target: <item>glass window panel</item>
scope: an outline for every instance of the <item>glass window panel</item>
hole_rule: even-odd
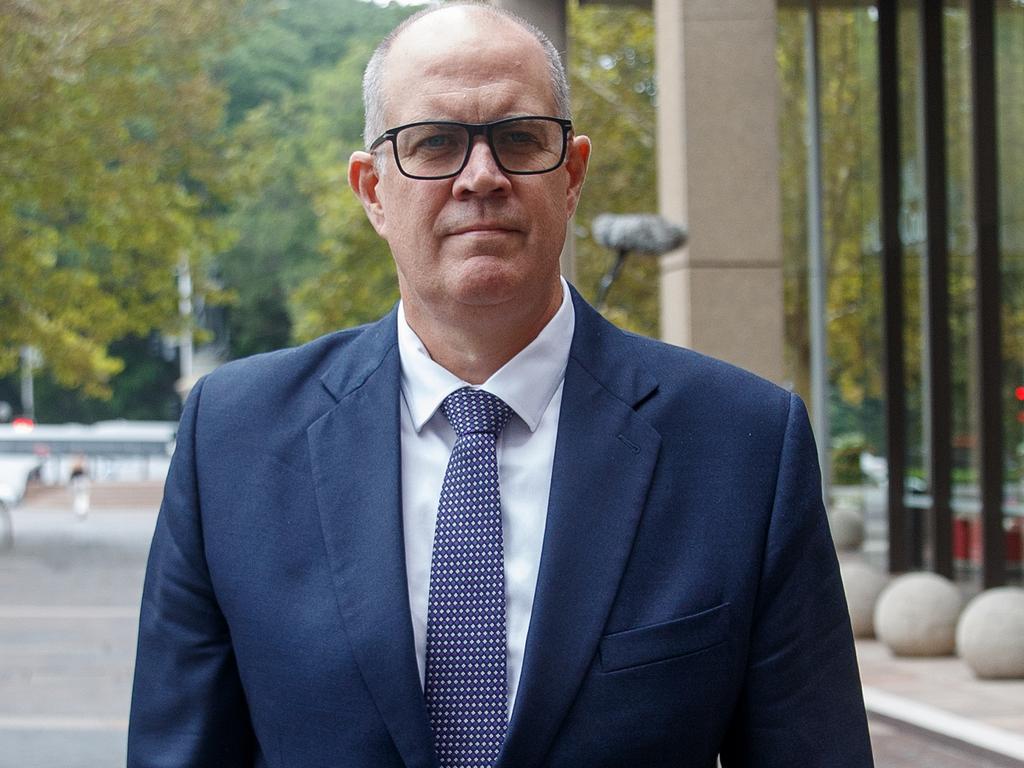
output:
[[[1008,535],[1007,550],[1009,570],[1020,581],[1022,574],[1021,558],[1022,518],[1024,511],[1024,388],[1024,326],[1024,143],[1021,139],[1024,134],[1024,2],[1020,0],[999,0],[996,7],[995,42],[999,185],[1004,398],[1005,518]]]
[[[973,163],[973,115],[971,85],[971,53],[968,9],[965,0],[946,3],[943,28],[944,37],[947,155],[947,175],[951,366],[952,376],[952,507],[956,526],[969,525],[972,531],[976,529],[980,508],[978,433],[979,418],[977,393],[979,358],[976,330],[976,295],[975,274],[976,238]],[[971,567],[978,566],[971,556]]]
[[[852,2],[821,7],[819,18],[823,179],[822,207],[828,275],[828,315],[834,491],[842,496],[852,441],[842,439],[856,434],[858,446],[882,454],[884,428],[880,374],[882,369],[880,273],[878,231],[877,58],[874,8]],[[951,354],[953,397],[953,502],[960,535],[978,514],[979,476],[975,258],[976,246],[974,198],[970,36],[967,0],[946,1],[943,22],[946,111],[948,228]],[[1024,0],[997,0],[996,44],[1002,311],[1003,322],[1007,549],[1016,580],[1020,581],[1020,523],[1024,502],[1024,141]],[[907,422],[907,499],[926,509],[929,438],[927,411],[926,321],[923,297],[926,220],[924,197],[923,132],[919,0],[898,0],[901,169],[900,233],[904,251],[904,325]],[[787,371],[798,392],[809,396],[808,243],[806,35],[806,6],[780,3],[777,54],[782,97],[780,148],[786,301]],[[956,549],[957,530],[953,531],[955,554],[964,566],[977,554],[969,546]],[[926,554],[930,548],[928,522],[922,514],[918,524]],[[858,501],[869,508],[867,492]]]
[[[881,255],[879,208],[880,178],[878,91],[877,15],[871,7],[826,6],[819,11],[820,107],[821,118],[823,247],[827,269],[826,306],[832,470],[836,495],[848,488],[872,521],[885,522],[884,497],[881,486],[862,470],[885,451],[884,429]]]
[[[787,379],[806,400],[810,400],[808,290],[808,189],[807,102],[805,43],[807,12],[800,7],[780,6],[777,17],[778,33],[776,54],[780,87],[780,185],[783,245],[785,368]]]
[[[901,0],[899,4],[898,26],[901,180],[900,233],[903,250],[904,302],[904,343],[906,388],[904,394],[907,411],[907,466],[905,482],[910,502],[922,495],[926,474],[926,442],[923,407],[923,340],[926,336],[922,302],[923,260],[926,226],[922,153],[921,79],[918,0]]]
[[[925,177],[923,151],[922,75],[919,3],[915,0],[900,0],[898,7],[898,48],[900,119],[901,194],[900,211],[900,234],[903,251],[905,389],[906,435],[905,505],[918,541],[922,544],[926,534],[925,511],[930,501],[927,482],[929,433],[926,408],[928,402],[924,344],[928,334],[924,300],[926,229]],[[923,552],[919,550],[914,553],[915,563],[921,563]]]
[[[818,435],[830,445],[832,506],[852,506],[867,513],[873,541],[884,547],[885,529],[884,486],[880,483],[885,445],[879,202],[879,160],[877,12],[868,4],[822,7],[818,14],[819,100],[821,127],[823,249],[826,266],[826,315],[830,435]],[[777,58],[781,93],[780,162],[783,232],[787,372],[796,390],[810,402],[809,246],[809,161],[807,61],[808,14],[804,7],[779,6]]]

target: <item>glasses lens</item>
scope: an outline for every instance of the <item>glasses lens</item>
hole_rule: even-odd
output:
[[[399,165],[405,173],[415,176],[428,177],[443,177],[457,172],[462,165],[466,155],[469,138],[467,130],[463,126],[438,123],[429,123],[404,128],[398,132],[395,140]]]
[[[509,172],[530,173],[546,172],[555,169],[560,163],[563,157],[565,134],[561,125],[555,121],[538,118],[524,118],[500,123],[492,128],[492,144],[500,164]]]
[[[474,135],[480,131],[477,127],[441,122],[404,126],[396,130],[393,138],[400,170],[407,175],[427,179],[450,177],[458,173],[466,162],[471,145],[471,128]],[[499,165],[508,173],[542,173],[556,169],[563,159],[565,150],[565,130],[557,120],[539,117],[525,117],[500,122],[488,125],[492,147]]]

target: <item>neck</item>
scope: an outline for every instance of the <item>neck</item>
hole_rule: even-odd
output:
[[[495,307],[462,307],[453,312],[432,313],[410,302],[403,302],[407,322],[423,343],[434,361],[463,380],[474,385],[481,384],[533,341],[560,308],[562,300],[562,289],[560,281],[556,292],[550,301],[527,312],[515,312],[516,307],[503,305]]]

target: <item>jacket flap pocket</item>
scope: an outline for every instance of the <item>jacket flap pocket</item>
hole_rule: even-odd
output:
[[[725,603],[701,612],[666,622],[605,635],[600,642],[600,663],[603,671],[609,672],[661,661],[693,653],[718,644],[727,638],[729,627],[729,604]]]

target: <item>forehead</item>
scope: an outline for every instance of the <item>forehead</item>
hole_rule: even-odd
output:
[[[480,123],[516,114],[551,114],[555,109],[551,77],[543,47],[533,36],[512,21],[465,7],[439,11],[425,16],[402,33],[394,42],[387,58],[383,82],[388,123],[395,124],[442,117]]]

